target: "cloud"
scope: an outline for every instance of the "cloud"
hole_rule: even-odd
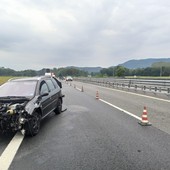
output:
[[[98,66],[107,67],[121,63],[131,59],[162,57],[169,57],[170,52],[169,47],[170,40],[169,36],[170,24],[169,19],[170,15],[169,11],[170,3],[168,0],[161,1],[157,0],[137,0],[139,1],[133,0],[126,1],[122,0],[116,1],[118,0],[83,0],[79,1],[75,0],[55,0],[57,1],[51,0],[33,0],[1,0],[0,13],[0,50],[1,66],[10,67],[17,69],[27,69],[25,68],[40,69],[45,67],[76,66]],[[10,64],[10,60],[16,61],[16,64]]]

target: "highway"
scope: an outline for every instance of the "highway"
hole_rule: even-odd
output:
[[[123,91],[122,88],[111,88],[99,86],[94,85],[80,82],[72,82],[71,86],[76,87],[81,89],[83,87],[84,92],[91,96],[95,96],[97,90],[99,94],[99,98],[100,98],[112,104],[138,116],[139,117],[141,117],[143,110],[144,106],[146,106],[148,114],[148,120],[152,122],[154,126],[170,134],[170,116],[169,112],[170,106],[170,96],[165,94],[153,93],[142,91],[137,91],[125,89]]]
[[[66,111],[57,116],[53,113],[47,117],[42,121],[40,133],[34,137],[25,137],[21,143],[19,148],[16,152],[11,164],[9,166],[9,170],[50,170],[54,169],[61,170],[139,170],[143,169],[148,170],[153,170],[157,169],[162,170],[170,170],[170,132],[168,123],[170,118],[168,114],[169,110],[169,100],[167,96],[163,97],[155,96],[146,96],[143,94],[134,93],[127,91],[122,91],[119,89],[111,89],[72,81],[74,82],[63,83],[63,93],[65,95],[63,108],[67,108]],[[0,160],[2,160],[6,148],[15,134],[4,135],[0,134]],[[153,126],[142,126],[138,123],[143,111],[143,106],[146,106],[148,113],[148,118],[152,125]],[[96,90],[99,94],[99,100],[96,99]],[[10,157],[10,151],[6,157]],[[0,169],[3,170],[3,168],[0,164]],[[21,134],[19,138],[23,138]],[[11,147],[14,147],[12,142]],[[130,115],[126,113],[132,113]]]

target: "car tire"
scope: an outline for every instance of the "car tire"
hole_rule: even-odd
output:
[[[27,122],[27,126],[26,135],[30,136],[34,136],[38,134],[40,129],[41,117],[41,116],[38,112],[34,112],[31,119]]]
[[[62,102],[60,98],[57,103],[57,106],[55,110],[54,109],[55,114],[60,114],[62,111]]]

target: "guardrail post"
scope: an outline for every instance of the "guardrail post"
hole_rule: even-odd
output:
[[[113,89],[114,87],[114,82],[113,84]]]
[[[107,87],[109,87],[109,83],[110,84],[108,80],[107,82]]]
[[[146,86],[144,86],[143,89],[146,90]]]
[[[170,93],[170,88],[167,88],[167,92]]]

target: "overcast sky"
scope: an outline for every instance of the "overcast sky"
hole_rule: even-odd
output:
[[[157,58],[170,58],[170,0],[0,0],[0,67],[11,68],[17,70],[33,69],[38,70],[45,68],[54,68],[69,66],[96,66],[107,67],[117,65],[132,59]]]

